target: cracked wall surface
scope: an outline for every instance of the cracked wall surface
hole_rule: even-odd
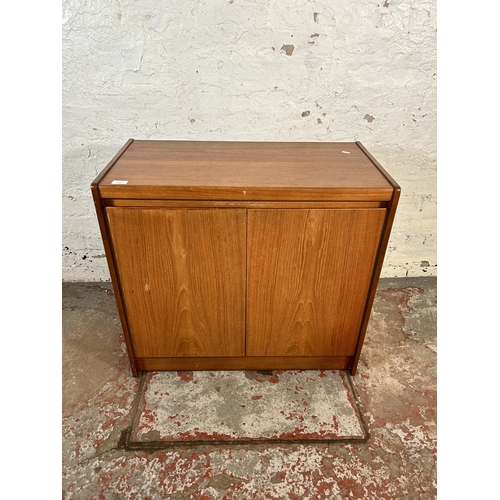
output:
[[[63,279],[67,281],[108,281],[109,274],[90,191],[91,182],[129,138],[146,139],[281,141],[361,141],[402,187],[402,194],[381,276],[386,277],[437,275],[436,242],[436,2],[407,0],[352,2],[337,0],[324,1],[174,0],[160,4],[151,0],[78,1],[68,0],[63,5],[63,194]]]

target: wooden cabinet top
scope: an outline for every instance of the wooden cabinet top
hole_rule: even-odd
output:
[[[395,190],[400,190],[397,184],[359,142],[247,142],[135,140],[130,139],[95,180],[93,184],[102,198],[129,199],[224,200],[299,200],[322,201],[390,201]]]

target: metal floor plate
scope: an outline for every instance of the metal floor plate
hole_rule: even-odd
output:
[[[278,370],[274,371],[235,371],[153,372],[143,373],[137,399],[133,424],[129,432],[128,443],[131,447],[143,445],[149,448],[160,448],[171,443],[228,443],[317,441],[321,442],[342,441],[367,441],[368,434],[348,372],[327,370]]]

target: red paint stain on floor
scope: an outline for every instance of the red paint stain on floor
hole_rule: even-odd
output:
[[[177,498],[192,500],[298,499],[302,500],[343,499],[366,500],[398,500],[403,499],[436,500],[436,354],[417,338],[411,338],[403,330],[407,316],[418,312],[405,305],[416,294],[429,296],[429,304],[436,290],[420,286],[380,291],[377,295],[360,362],[358,374],[352,379],[372,435],[367,443],[355,444],[316,445],[306,444],[197,447],[195,451],[189,448],[175,447],[162,451],[128,451],[117,446],[120,432],[130,427],[132,419],[131,412],[139,381],[131,377],[125,350],[116,350],[116,366],[119,370],[87,400],[75,406],[76,410],[63,419],[63,500]],[[258,374],[253,378],[263,383],[279,376]],[[70,334],[91,337],[95,332],[83,329]],[[191,382],[194,374],[177,375],[183,382]],[[77,316],[85,305],[82,299],[82,306],[66,313]],[[112,300],[109,304],[110,315],[117,318]],[[87,290],[90,297],[97,293],[94,285]],[[96,352],[88,357],[97,359],[99,344],[96,340]],[[293,392],[300,393],[302,388],[298,385]],[[319,370],[317,380],[323,378]],[[103,310],[101,298],[98,306]]]

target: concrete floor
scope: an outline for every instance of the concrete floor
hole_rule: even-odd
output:
[[[199,445],[188,447],[180,445],[157,451],[129,450],[123,446],[122,432],[131,424],[131,411],[140,379],[131,377],[112,288],[108,283],[63,283],[63,499],[237,499],[435,499],[436,492],[436,278],[380,280],[357,375],[352,379],[370,432],[370,439],[365,443],[299,444]]]

